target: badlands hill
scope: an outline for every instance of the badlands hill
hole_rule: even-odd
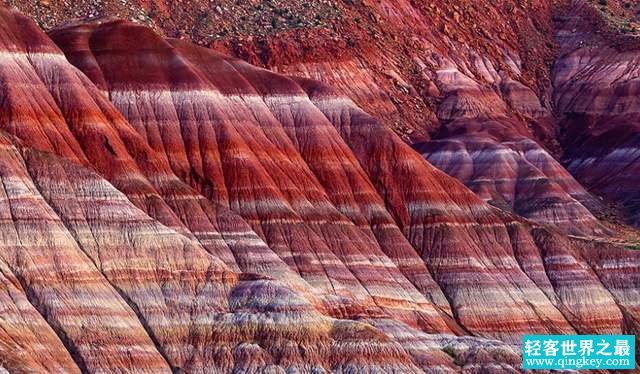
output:
[[[138,5],[164,22],[136,16],[138,23],[119,19],[71,20],[120,13],[116,3],[62,5],[50,0],[39,5],[18,4],[50,32],[12,8],[0,8],[0,202],[3,206],[0,234],[0,361],[8,372],[82,371],[223,372],[517,372],[520,367],[517,344],[525,333],[638,333],[640,329],[640,251],[633,250],[639,195],[637,149],[639,127],[635,36],[614,31],[591,2],[502,4],[498,6],[449,2],[422,5],[402,1],[319,3],[289,11],[304,20],[294,26],[255,22],[209,40],[190,34],[170,35],[192,21],[194,1],[177,12],[157,1]],[[211,11],[264,6],[263,2],[221,3]],[[218,27],[244,24],[230,17]]]
[[[639,225],[637,192],[619,185],[635,184],[633,168],[619,173],[607,159],[618,155],[581,124],[594,122],[593,111],[617,107],[622,116],[615,120],[635,124],[633,105],[628,103],[626,81],[634,81],[638,74],[631,66],[640,40],[639,8],[628,0],[567,0],[474,2],[456,0],[426,1],[314,0],[302,3],[288,0],[243,1],[222,0],[211,2],[197,0],[173,1],[41,1],[5,0],[34,18],[46,30],[70,24],[115,17],[146,25],[166,37],[189,41],[287,75],[311,79],[326,83],[396,133],[433,165],[458,179],[489,204],[539,223],[552,224],[569,234],[588,237],[605,235],[609,231],[595,223],[594,217],[619,224]],[[596,109],[585,107],[596,98],[589,93],[574,101],[572,92],[582,94],[583,85],[600,85],[610,91],[612,81],[622,86],[615,92],[601,93],[611,100]],[[633,161],[633,144],[615,144],[627,152]],[[592,53],[604,55],[579,63],[574,60]],[[615,131],[613,137],[627,139],[625,131]],[[597,165],[580,163],[597,157]],[[616,55],[605,63],[601,57]],[[608,75],[617,68],[617,75]]]

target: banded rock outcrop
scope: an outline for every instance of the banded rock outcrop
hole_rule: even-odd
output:
[[[371,28],[379,31],[372,40],[366,38],[357,47],[345,48],[346,53],[308,59],[304,57],[287,59],[288,49],[281,42],[265,43],[270,56],[286,55],[281,62],[276,56],[267,64],[280,72],[327,82],[368,112],[399,133],[433,165],[460,180],[485,201],[539,223],[551,225],[573,235],[605,237],[610,231],[598,223],[592,212],[601,213],[603,205],[578,183],[553,156],[559,149],[547,69],[552,52],[551,5],[546,2],[523,3],[503,2],[499,4],[443,2],[429,3],[401,1],[383,1],[351,7],[375,13]],[[360,42],[357,31],[345,30],[347,34]],[[503,12],[510,13],[509,17],[499,16]],[[293,48],[301,43],[291,42]]]
[[[601,237],[611,234],[610,230],[599,223],[587,207],[599,211],[601,207],[601,202],[584,189],[562,165],[534,140],[525,133],[513,131],[522,127],[519,124],[505,117],[491,119],[457,119],[448,124],[439,134],[430,141],[414,145],[415,149],[422,153],[429,162],[462,181],[482,199],[506,211],[515,213],[538,223],[552,225],[570,234]]]
[[[3,362],[10,371],[39,371],[44,367],[69,371],[129,370],[159,372],[182,369],[186,371],[284,369],[345,371],[366,367],[372,370],[418,370],[401,347],[366,323],[335,320],[321,314],[304,296],[310,287],[288,269],[238,216],[217,207],[178,180],[145,143],[139,140],[129,125],[96,88],[64,58],[50,41],[28,19],[2,8],[3,34],[12,36],[4,51],[3,70],[14,74],[5,76],[5,112],[10,119],[2,124],[4,129],[23,140],[6,140],[2,171],[6,198],[3,261],[7,262],[7,276],[20,291],[7,287],[19,304],[20,317],[42,315],[20,325],[4,311],[3,330],[17,335],[12,341],[34,339],[25,333],[40,328],[44,317],[46,329],[38,335],[44,350],[64,352],[41,364],[21,358],[28,354],[9,344],[2,351]],[[50,130],[68,131],[67,143],[50,143],[41,135],[54,120],[57,126]],[[451,359],[434,347],[430,356],[450,367]],[[15,103],[24,89],[30,91],[35,102]],[[292,288],[258,273],[262,272],[283,278]],[[87,142],[87,153],[79,146],[70,151],[78,139]],[[229,247],[234,249],[230,259],[224,256]],[[235,270],[221,259],[234,262]],[[43,45],[29,44],[40,39]],[[20,131],[32,131],[27,137]],[[240,268],[257,270],[244,272]]]
[[[599,15],[586,2],[574,1],[569,4],[568,16],[558,18],[556,35],[561,48],[559,57],[553,68],[553,79],[555,100],[566,132],[564,161],[568,169],[584,185],[611,200],[619,203],[625,211],[626,221],[637,226],[640,222],[640,197],[638,193],[638,167],[640,136],[640,99],[638,95],[640,44],[632,38],[616,46],[615,41],[596,31],[601,28]]]
[[[185,42],[160,37],[147,28],[120,21],[67,26],[49,33],[58,47],[28,19],[2,7],[0,11],[0,79],[2,83],[0,176],[5,193],[0,263],[3,297],[9,306],[0,312],[0,358],[9,371],[42,371],[43,367],[71,371],[115,370],[208,372],[296,371],[433,372],[477,371],[514,372],[519,364],[515,347],[522,333],[605,332],[637,332],[638,253],[567,238],[560,233],[489,205],[458,181],[435,168],[384,125],[337,90],[314,80],[284,76]],[[50,355],[34,355],[42,344]]]
[[[338,300],[349,304],[327,312],[345,318],[389,314],[425,331],[467,331],[510,340],[514,331],[572,331],[586,312],[604,328],[620,328],[620,315],[610,311],[616,305],[588,271],[586,275],[597,302],[605,302],[607,312],[597,318],[581,305],[564,306],[567,316],[560,312],[561,297],[554,294],[552,281],[536,274],[539,285],[519,266],[537,254],[544,261],[528,223],[490,207],[457,182],[429,165],[389,130],[335,90],[311,80],[284,77],[182,41],[161,38],[143,27],[119,21],[57,29],[50,34],[75,66],[83,69],[159,155],[169,160],[174,173],[207,198],[241,215],[276,254],[335,306]],[[324,271],[314,269],[312,262],[299,260],[315,252]],[[484,300],[493,294],[495,306],[469,304],[469,300]],[[284,233],[298,239],[313,240],[313,245],[291,242]],[[129,40],[145,41],[145,50],[136,49]],[[509,310],[519,310],[521,318],[515,320]],[[507,324],[509,333],[501,333],[497,327]],[[411,299],[397,293],[408,289]],[[407,305],[419,318],[407,315]],[[395,280],[392,284],[379,283],[382,279]],[[492,315],[493,323],[487,323],[487,314]]]
[[[493,3],[450,0],[434,2],[388,1],[311,1],[301,8],[298,3],[285,0],[267,4],[220,1],[212,11],[208,3],[192,0],[180,4],[158,0],[132,3],[132,8],[125,8],[118,2],[107,0],[98,4],[70,3],[75,12],[89,17],[138,13],[144,16],[131,16],[137,22],[146,23],[170,36],[186,38],[286,74],[315,79],[329,84],[417,147],[433,165],[459,179],[486,201],[540,223],[552,225],[567,233],[592,237],[605,237],[610,231],[597,223],[592,213],[602,214],[604,206],[579,185],[553,158],[561,154],[557,140],[558,130],[552,115],[553,109],[549,67],[553,60],[552,3],[545,1],[528,2],[504,1]],[[63,23],[71,17],[69,9],[52,12],[58,6],[55,0],[45,7],[11,0],[45,25]],[[475,134],[444,139],[462,126],[477,130]],[[451,167],[451,160],[464,162],[475,172],[469,173]],[[523,147],[538,155],[533,159],[520,155]],[[478,144],[483,144],[483,151],[478,153]],[[437,151],[443,147],[448,150],[444,153]]]

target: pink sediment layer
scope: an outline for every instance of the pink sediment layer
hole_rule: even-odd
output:
[[[8,371],[109,371],[114,369],[152,372],[294,370],[420,372],[435,367],[454,373],[462,362],[480,370],[500,365],[509,371],[518,365],[516,350],[489,337],[515,344],[523,333],[637,332],[628,316],[637,319],[637,282],[626,288],[606,275],[631,265],[629,279],[634,280],[639,256],[616,248],[605,256],[599,251],[488,205],[460,182],[435,168],[390,130],[329,87],[310,80],[288,78],[183,42],[162,39],[146,28],[122,22],[75,26],[51,33],[59,48],[29,21],[12,11],[0,9],[0,80],[3,86],[0,156],[0,224],[0,284],[7,307],[0,312],[0,357]],[[456,348],[456,360],[441,350],[449,345]],[[566,194],[572,187],[555,181]]]

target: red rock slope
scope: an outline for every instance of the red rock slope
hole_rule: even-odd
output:
[[[344,13],[362,21],[355,26],[338,23],[339,36],[330,41],[318,31],[302,41],[294,32],[285,33],[278,39],[266,37],[263,43],[232,42],[230,50],[249,61],[260,61],[280,72],[320,80],[330,84],[415,146],[430,163],[461,181],[484,200],[495,206],[537,222],[552,225],[568,233],[584,236],[606,236],[609,232],[597,222],[591,211],[601,213],[602,205],[576,181],[552,155],[559,153],[556,124],[552,114],[549,67],[553,53],[551,22],[552,5],[546,1],[528,2],[503,1],[497,3],[452,1],[414,2],[402,1],[356,1],[346,3]],[[304,53],[307,43],[323,51],[324,55]],[[215,42],[213,48],[221,48],[221,42]],[[360,27],[369,30],[363,36]],[[340,52],[333,51],[329,46],[335,46]]]
[[[79,25],[50,33],[62,51],[31,22],[14,11],[0,8],[1,151],[0,174],[4,206],[0,241],[1,295],[8,306],[0,311],[0,359],[8,371],[41,371],[45,368],[66,371],[256,371],[260,370],[417,372],[475,370],[514,371],[519,364],[516,349],[490,337],[513,343],[528,332],[637,332],[640,253],[571,239],[490,206],[457,181],[433,167],[389,129],[334,89],[316,81],[288,78],[184,42],[163,39],[146,28],[125,22]]]
[[[141,26],[119,22],[63,28],[50,34],[74,64],[84,70],[155,150],[168,160],[174,173],[208,198],[240,214],[277,254],[317,290],[343,297],[351,307],[354,300],[372,298],[380,309],[401,316],[396,309],[402,298],[381,293],[385,289],[396,292],[401,284],[378,285],[376,267],[402,280],[395,267],[443,313],[451,309],[461,328],[507,336],[479,317],[487,311],[467,304],[468,300],[486,297],[486,292],[510,295],[504,300],[496,299],[496,323],[502,319],[499,304],[506,303],[503,310],[520,309],[524,318],[520,321],[504,316],[516,331],[534,324],[539,328],[562,329],[564,318],[516,264],[519,256],[523,262],[530,251],[540,251],[528,225],[489,207],[462,186],[422,160],[396,136],[341,95],[317,82],[283,77],[230,58],[175,40],[165,41]],[[558,319],[556,327],[535,322],[541,312]],[[288,242],[286,234],[300,239],[317,238],[313,246]],[[303,259],[314,251],[325,270],[314,271],[314,263]],[[364,313],[359,308],[329,311],[345,316]],[[460,272],[463,262],[475,270],[467,280]],[[519,298],[541,302],[528,307],[517,303]],[[146,42],[145,50],[135,49],[131,40]],[[443,328],[430,321],[424,330]],[[358,296],[359,287],[364,287],[368,296]],[[487,289],[477,289],[478,281],[488,284]],[[426,260],[427,274],[420,259]]]
[[[288,0],[257,2],[217,1],[215,6],[199,0],[172,2],[161,0],[122,3],[112,0],[95,3],[50,1],[44,4],[14,0],[9,1],[35,17],[46,27],[63,24],[74,18],[117,16],[148,24],[170,36],[188,39],[283,73],[327,82],[416,147],[435,166],[460,180],[487,202],[537,222],[552,225],[570,234],[601,237],[610,233],[597,223],[591,212],[602,213],[603,205],[581,187],[553,157],[560,154],[551,96],[550,69],[553,60],[552,3],[548,1],[523,1],[473,2],[456,0],[426,1],[312,0],[304,3]]]
[[[268,40],[254,48],[262,52],[256,56],[267,56],[266,64],[281,72],[316,79],[330,84],[414,145],[433,165],[460,180],[487,202],[540,223],[550,224],[568,233],[585,236],[604,236],[608,231],[600,226],[590,211],[601,212],[602,206],[551,156],[559,151],[556,136],[557,129],[552,113],[548,66],[552,59],[551,4],[547,2],[478,2],[450,1],[428,2],[393,1],[355,1],[345,4],[345,11],[368,28],[368,35],[361,35],[359,26],[337,25],[341,35],[332,41],[319,34],[303,42],[288,33],[277,40]],[[256,43],[242,43],[231,50],[242,57],[257,61],[250,48]],[[305,43],[318,43],[328,50],[324,56],[303,54]],[[332,52],[330,45],[334,45],[343,52]],[[345,47],[339,43],[346,38]]]
[[[620,203],[625,211],[627,221],[640,226],[640,192],[638,188],[640,181],[640,99],[638,92],[640,77],[640,38],[608,33],[600,14],[585,2],[577,1],[571,3],[566,17],[558,18],[557,38],[562,48],[554,69],[555,98],[559,111],[563,116],[566,149],[565,160],[568,169],[586,186],[612,200]]]

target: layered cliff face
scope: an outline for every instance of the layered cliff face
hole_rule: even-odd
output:
[[[361,14],[374,36],[358,39],[355,46],[345,46],[345,53],[336,53],[326,57],[291,56],[289,49],[276,42],[267,45],[271,56],[285,55],[282,59],[272,58],[265,63],[281,72],[323,81],[330,84],[398,133],[418,150],[430,163],[461,181],[490,204],[540,223],[550,224],[568,233],[583,236],[606,236],[608,231],[597,223],[592,212],[599,213],[604,209],[601,203],[582,187],[552,156],[560,152],[557,139],[558,131],[552,109],[548,67],[552,63],[551,6],[545,2],[517,3],[508,1],[496,4],[457,2],[427,3],[402,1],[359,3],[347,8],[355,12],[370,12],[371,23]],[[241,49],[234,52],[251,60]],[[357,31],[349,30],[347,35],[359,35]],[[499,16],[507,11],[509,17]]]
[[[553,112],[550,70],[554,55],[552,4],[546,1],[520,2],[509,0],[490,4],[451,0],[435,2],[387,1],[311,1],[303,6],[293,1],[249,2],[221,1],[214,7],[196,0],[182,4],[155,0],[150,2],[133,2],[130,8],[112,0],[90,5],[78,2],[59,10],[56,0],[43,5],[11,0],[48,27],[79,17],[125,16],[163,31],[167,35],[190,40],[286,74],[318,80],[329,84],[413,145],[435,166],[460,180],[487,202],[540,223],[554,225],[569,234],[590,237],[607,236],[611,231],[599,225],[593,215],[605,215],[605,206],[577,183],[556,160],[561,153],[558,128]],[[465,163],[463,169],[452,164]],[[465,135],[457,133],[464,127]]]
[[[448,124],[436,138],[413,146],[432,164],[462,181],[482,199],[506,211],[513,212],[536,222],[552,225],[570,234],[602,237],[610,234],[610,230],[601,225],[586,207],[601,211],[601,202],[585,190],[545,149],[525,134],[514,132],[519,126],[505,117],[496,119],[472,120],[458,119]]]
[[[549,224],[573,235],[605,237],[610,231],[598,224],[593,214],[603,212],[603,205],[581,186],[555,158],[560,152],[557,123],[553,115],[549,74],[553,51],[551,27],[551,6],[545,2],[518,3],[507,1],[496,4],[457,2],[424,3],[399,1],[356,3],[346,9],[357,14],[371,31],[371,36],[359,37],[357,30],[343,30],[354,39],[352,47],[347,40],[343,53],[327,52],[329,56],[319,57],[292,54],[289,50],[303,43],[295,41],[266,43],[269,59],[265,64],[281,72],[324,81],[398,133],[432,164],[459,180],[490,204],[540,223]],[[230,50],[254,62],[252,53],[245,53],[246,43]]]
[[[601,16],[585,2],[576,1],[570,4],[569,12],[570,16],[559,18],[556,34],[561,48],[559,57],[553,69],[553,82],[555,90],[555,98],[566,132],[565,140],[567,152],[564,157],[567,169],[588,187],[611,200],[619,202],[625,211],[627,221],[637,226],[640,222],[639,210],[640,198],[638,194],[638,148],[640,140],[640,98],[638,94],[638,83],[640,79],[640,43],[637,37],[625,35],[611,35],[598,30],[611,26],[603,23]]]
[[[0,7],[0,174],[3,212],[0,261],[3,308],[0,312],[0,361],[8,371],[209,371],[396,372],[517,371],[520,364],[516,346],[523,333],[638,333],[640,253],[601,242],[567,238],[562,232],[604,236],[610,234],[583,206],[592,199],[526,131],[525,120],[482,114],[464,103],[503,101],[485,88],[456,89],[442,114],[451,117],[442,132],[418,149],[445,170],[460,164],[459,178],[473,190],[433,166],[384,123],[364,110],[341,89],[304,77],[287,77],[179,40],[162,38],[146,27],[122,21],[74,24],[45,34],[18,12]],[[469,81],[450,69],[441,77],[455,86]],[[476,174],[466,172],[470,163],[449,161],[468,154]],[[510,165],[499,179],[489,172],[495,166]],[[517,83],[508,90],[521,98]]]
[[[89,80],[68,63],[58,49],[28,19],[2,8],[3,72],[3,129],[15,136],[3,135],[2,173],[4,202],[3,237],[3,290],[7,304],[2,320],[4,336],[1,352],[5,369],[12,371],[90,371],[137,370],[149,372],[231,370],[249,371],[261,369],[344,370],[367,367],[373,370],[418,371],[403,349],[370,324],[332,319],[315,299],[310,286],[289,269],[241,218],[201,196],[173,175],[168,164],[151,149]],[[451,365],[451,360],[433,344],[420,350],[434,364]]]

